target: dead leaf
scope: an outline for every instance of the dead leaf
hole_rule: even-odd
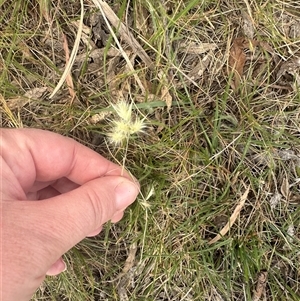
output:
[[[222,238],[230,229],[235,222],[246,201],[250,190],[250,186],[248,186],[248,187],[244,193],[241,197],[239,202],[235,209],[226,225],[221,229],[219,234],[208,242],[209,246],[210,245],[216,242]]]
[[[276,153],[279,157],[280,159],[284,161],[291,160],[297,161],[299,158],[295,153],[293,150],[287,149],[285,150],[277,150]]]
[[[27,91],[23,96],[19,96],[7,99],[7,101],[6,99],[7,105],[10,110],[19,109],[23,107],[33,99],[35,100],[39,100],[40,99],[44,96],[48,89],[47,87],[37,87]]]
[[[258,274],[258,278],[257,282],[256,287],[253,293],[252,301],[258,301],[262,298],[261,297],[266,295],[266,288],[268,273],[267,271],[262,271]]]
[[[102,62],[105,56],[108,57],[112,57],[121,56],[121,54],[119,50],[115,48],[111,47],[112,48],[109,48],[107,52],[105,48],[98,49],[94,49],[88,53],[84,53],[77,55],[75,60],[75,64],[80,64],[88,59],[92,59],[95,62]]]
[[[96,124],[100,122],[101,121],[105,120],[105,119],[112,113],[107,111],[103,111],[101,112],[96,114],[90,117],[89,122],[92,124]]]
[[[66,76],[66,82],[68,87],[69,93],[71,97],[71,103],[72,103],[76,95],[74,91],[74,86],[71,74],[71,72],[68,72]],[[68,42],[65,34],[63,34],[63,48],[65,52],[66,62],[66,66],[69,62],[70,58],[70,54],[68,46]]]
[[[280,68],[277,73],[277,79],[281,77],[285,72],[289,73],[294,74],[292,73],[296,70],[294,69],[299,69],[300,65],[300,59],[299,57],[295,57],[293,58],[288,60],[283,63],[282,64]]]
[[[82,27],[82,31],[81,38],[82,42],[86,45],[88,50],[92,50],[97,48],[96,47],[95,43],[91,40],[91,30],[87,25],[83,24]],[[80,21],[76,20],[74,21],[72,21],[71,24],[78,29],[80,26]],[[77,56],[75,60],[76,62],[77,58]],[[85,55],[87,54],[85,53],[84,53]]]
[[[272,197],[271,197],[269,201],[271,209],[275,209],[276,207],[280,202],[282,198],[282,195],[278,192],[276,191]]]
[[[137,247],[136,243],[132,243],[132,244],[129,249],[129,253],[124,265],[124,267],[122,271],[123,274],[126,274],[134,265],[135,259],[136,257]]]
[[[46,93],[48,88],[46,87],[37,87],[27,91],[24,95],[24,97],[31,99],[38,99],[42,98],[42,96]]]
[[[241,15],[243,19],[243,28],[245,36],[249,38],[249,39],[253,39],[254,35],[254,22],[251,16],[250,15],[243,11],[242,11]]]
[[[235,39],[231,48],[229,58],[229,62],[228,62],[230,70],[230,73],[233,72],[234,77],[232,85],[232,88],[235,89],[239,86],[241,78],[243,71],[244,65],[246,61],[246,55],[244,52],[244,48],[243,44],[245,40],[244,38],[237,38],[239,39]]]
[[[6,100],[7,104],[7,106],[10,110],[14,110],[20,108],[21,108],[27,104],[30,100],[21,96],[17,96],[17,97],[10,98]]]
[[[197,54],[195,55],[206,53],[206,52],[215,50],[217,47],[218,46],[214,43],[197,43],[193,42],[181,41],[178,48],[179,53],[192,54]]]
[[[229,69],[229,76],[233,75],[233,80],[231,84],[231,85],[234,90],[238,88],[240,84],[243,73],[244,66],[246,61],[246,55],[244,51],[244,50],[248,49],[252,51],[258,44],[258,42],[254,40],[245,38],[244,37],[240,37],[235,39],[234,40],[231,48],[230,51],[228,63]]]
[[[134,266],[135,262],[136,255],[137,249],[137,247],[136,243],[132,243],[129,248],[129,250],[128,255],[123,268],[122,270],[116,278],[111,281],[112,282],[116,281],[120,279],[124,278]]]
[[[172,97],[169,90],[167,78],[166,74],[162,73],[164,72],[159,72],[158,75],[159,80],[160,78],[161,84],[161,92],[160,90],[161,95],[162,96],[160,96],[163,101],[165,101],[165,102],[167,106],[168,113],[172,105]]]
[[[197,65],[188,73],[188,75],[191,79],[196,80],[200,78],[203,74],[206,69],[207,69],[210,64],[212,60],[213,56],[212,52],[211,51],[201,59]]]
[[[169,112],[170,109],[172,105],[172,97],[169,91],[169,88],[168,87],[164,85],[161,90],[161,97],[164,102],[165,100],[165,102],[167,106],[167,111]]]
[[[66,79],[66,78],[71,72],[71,70],[74,64],[76,56],[78,52],[81,36],[83,29],[84,6],[83,0],[80,0],[80,7],[81,5],[80,14],[80,20],[78,29],[76,37],[74,43],[72,51],[70,55],[70,57],[66,65],[63,73],[58,83],[49,97],[51,99],[52,99],[61,87]]]
[[[129,299],[127,295],[127,287],[129,283],[133,280],[135,271],[135,266],[134,268],[137,249],[137,247],[136,243],[133,243],[130,247],[128,256],[125,262],[124,267],[120,274],[114,280],[114,281],[119,279],[120,280],[117,286],[119,298],[120,301],[125,301],[129,300]]]
[[[290,191],[289,189],[290,185],[289,187],[289,182],[287,177],[286,177],[284,178],[283,178],[280,190],[282,195],[286,198],[284,199],[289,199]]]
[[[300,36],[300,22],[298,21],[293,21],[291,27],[290,25],[289,37],[291,37],[293,39],[298,39]]]

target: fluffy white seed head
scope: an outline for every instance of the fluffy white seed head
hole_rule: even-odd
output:
[[[131,130],[131,123],[130,121],[126,121],[126,122],[122,120],[117,120],[113,121],[113,131],[117,132],[121,132],[125,134],[126,135],[130,134]]]
[[[108,135],[110,143],[117,145],[123,144],[122,143],[127,137],[127,136],[124,132],[120,132],[116,131],[113,129]]]
[[[124,101],[120,101],[120,102],[112,106],[119,118],[111,121],[112,125],[111,131],[108,135],[109,139],[111,143],[117,145],[122,144],[123,140],[128,139],[130,135],[135,133],[142,132],[146,126],[143,119],[135,118],[132,117],[132,104],[129,104]]]
[[[130,124],[130,130],[129,134],[135,134],[133,133],[143,132],[143,130],[146,126],[143,120],[139,119],[136,119],[135,121]]]
[[[130,104],[124,101],[121,101],[116,104],[112,104],[112,106],[119,117],[126,122],[127,122],[131,121],[132,111],[132,103]]]

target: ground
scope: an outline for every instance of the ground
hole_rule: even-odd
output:
[[[108,224],[99,236],[85,240],[65,255],[68,271],[57,277],[47,278],[32,300],[204,300],[208,301],[241,300],[300,300],[300,125],[300,49],[300,5],[296,1],[200,0],[119,0],[111,1],[89,0],[30,0],[3,0],[1,5],[0,78],[1,127],[32,127],[50,130],[75,139],[110,159],[125,166],[141,182],[141,193],[137,201],[128,209],[122,222],[115,225]],[[128,133],[123,140],[111,135],[120,119],[114,106],[123,101],[132,106],[132,119],[141,121],[145,127],[133,134]]]

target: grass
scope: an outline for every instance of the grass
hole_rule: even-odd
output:
[[[57,277],[48,278],[36,294],[34,300],[249,300],[300,300],[299,222],[300,134],[299,117],[300,112],[299,67],[295,64],[278,78],[280,67],[298,57],[300,41],[299,5],[294,1],[271,0],[267,1],[197,1],[193,0],[171,1],[144,0],[128,1],[123,0],[108,1],[118,17],[126,25],[154,63],[154,69],[147,66],[139,54],[118,35],[120,43],[134,69],[130,69],[122,54],[114,53],[115,41],[98,13],[93,1],[84,1],[84,29],[72,72],[74,97],[65,83],[53,98],[49,97],[62,75],[65,64],[65,53],[62,40],[65,35],[70,53],[73,48],[80,18],[80,1],[63,0],[59,2],[8,0],[1,3],[0,67],[1,127],[36,127],[50,130],[73,138],[111,159],[124,165],[141,181],[141,194],[137,202],[128,209],[123,220],[116,225],[108,224],[99,236],[85,240],[65,255],[69,270]],[[126,145],[117,147],[107,143],[110,121],[114,116],[111,104],[120,100],[133,102],[136,113],[146,117],[147,128],[144,134],[131,137]],[[245,47],[246,60],[240,85],[234,90],[232,84],[235,79],[228,71],[228,57],[235,39],[242,35],[261,43],[253,52]],[[215,243],[208,244],[227,223],[249,186],[250,190],[239,214],[227,233]],[[267,271],[267,280],[261,292],[255,295],[259,276]],[[89,54],[89,46],[102,50],[101,55]],[[198,47],[193,51],[185,47],[191,42]],[[254,21],[251,25],[244,14]],[[203,50],[203,42],[209,49]]]

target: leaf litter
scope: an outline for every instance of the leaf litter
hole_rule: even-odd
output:
[[[268,277],[268,272],[266,271],[259,271],[257,281],[255,289],[253,293],[252,301],[266,300],[266,288]],[[260,299],[263,298],[265,299]]]

